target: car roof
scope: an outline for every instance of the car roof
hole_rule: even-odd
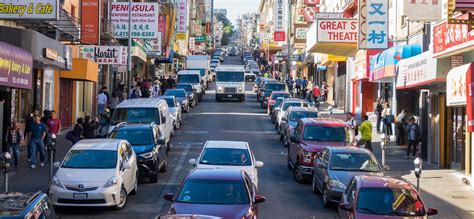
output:
[[[137,130],[150,129],[154,123],[147,124],[143,123],[133,123],[129,124],[123,123],[123,125],[119,124],[113,129],[116,130]]]
[[[25,213],[24,211],[28,209],[31,210],[30,208],[35,206],[40,201],[47,198],[46,194],[39,191],[35,193],[26,193],[14,192],[0,193],[0,212],[4,213],[6,217],[11,216],[19,216]]]
[[[244,149],[248,149],[248,144],[247,142],[239,141],[207,141],[204,147],[207,148],[227,148]]]
[[[408,189],[413,190],[413,189],[412,185],[405,181],[398,179],[390,177],[384,176],[368,176],[360,175],[362,176],[357,176],[353,177],[357,180],[357,187],[360,188],[372,187],[373,188],[391,188],[404,189]]]
[[[275,80],[276,81],[270,80],[272,81],[267,81],[267,84],[280,84],[287,85],[283,82],[282,82]]]
[[[287,94],[292,95],[288,92],[284,91],[274,91],[270,94],[274,95],[272,94]]]
[[[286,98],[285,100],[285,104],[287,102],[308,102],[306,100],[298,98]]]
[[[158,98],[135,98],[133,99],[129,99],[122,101],[119,105],[118,103],[117,108],[128,108],[151,107],[157,107],[160,103],[160,101],[166,101]]]
[[[347,124],[343,120],[331,118],[303,118],[299,120],[304,123],[306,125],[326,126],[329,127],[347,127]]]
[[[185,74],[199,74],[200,76],[200,71],[198,70],[181,70],[177,73],[178,75]]]
[[[113,151],[117,150],[119,144],[125,141],[126,140],[118,139],[85,139],[78,142],[73,146],[71,150],[113,150]]]
[[[239,65],[219,65],[221,66],[217,67],[216,71],[243,71],[241,72],[245,71],[245,68],[243,66]]]
[[[295,107],[291,107],[291,112],[318,112],[318,110],[316,108],[312,107],[302,107],[299,106]]]
[[[194,179],[213,180],[232,180],[239,181],[243,180],[243,170],[237,169],[223,169],[215,168],[209,169],[206,168],[202,169],[192,169],[187,178],[188,179]]]

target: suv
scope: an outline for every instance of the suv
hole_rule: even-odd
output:
[[[136,124],[138,125],[127,125],[116,127],[108,137],[114,139],[125,139],[130,143],[137,157],[137,163],[140,176],[147,176],[150,178],[150,182],[155,183],[158,181],[158,172],[165,172],[167,167],[168,161],[167,152],[169,148],[164,139],[164,137],[160,132],[159,126],[153,123],[148,125]]]
[[[300,119],[305,118],[315,118],[319,117],[319,114],[317,109],[312,107],[289,107],[289,108],[282,116],[280,123],[280,128],[278,129],[280,133],[280,141],[282,141],[284,146],[288,147],[289,143],[289,139],[292,135],[294,132],[295,127]]]
[[[20,219],[27,218],[42,218],[46,219],[57,218],[53,207],[51,204],[47,195],[39,191],[35,193],[20,193],[16,192],[0,193],[0,218],[16,218]]]
[[[274,82],[270,82],[266,83],[261,91],[260,97],[261,101],[261,108],[264,109],[268,105],[267,103],[268,99],[272,92],[278,91],[282,91],[283,92],[287,91],[287,88],[285,83],[277,81],[272,81]]]
[[[348,141],[348,135],[347,130],[348,126],[344,121],[336,119],[306,118],[302,118],[298,123],[295,128],[294,134],[290,138],[290,144],[288,148],[288,169],[293,170],[293,174],[294,178],[297,183],[304,183],[313,176],[313,164],[316,154],[324,149],[324,148],[334,146],[346,146]]]
[[[204,94],[205,96],[205,91],[202,80],[201,79],[200,71],[190,70],[182,70],[177,73],[177,83],[187,83],[192,84],[198,96],[198,101],[201,102],[203,97]]]
[[[277,80],[272,78],[262,78],[258,85],[257,92],[257,102],[261,102],[261,97],[263,94],[264,89],[266,84],[270,82],[277,82]]]

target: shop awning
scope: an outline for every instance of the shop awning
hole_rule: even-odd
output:
[[[355,43],[317,43],[306,52],[313,52],[331,54],[341,56],[350,57],[354,57],[357,51],[357,44]]]
[[[367,50],[358,50],[357,54],[356,54],[354,62],[355,64],[355,72],[352,78],[350,79],[354,81],[363,80],[368,80],[370,76],[370,58],[375,55],[383,51],[384,50],[369,49]]]
[[[31,89],[33,82],[32,77],[33,63],[33,59],[32,54],[24,49],[5,43],[0,41],[0,86],[4,86],[8,87],[26,89]]]
[[[437,83],[441,83],[446,81],[446,76],[445,72],[449,71],[449,61],[439,61],[433,57],[433,53],[429,51],[410,58],[404,59],[399,62],[397,66],[397,78],[396,89],[406,89],[411,88]]]
[[[343,62],[347,60],[347,58],[343,56],[339,56],[331,54],[321,54],[321,65],[333,67],[334,62]]]
[[[64,78],[81,81],[85,81],[98,82],[98,73],[99,65],[93,61],[88,59],[74,58],[73,57],[73,61],[72,70],[68,71],[60,71],[60,78]]]
[[[262,49],[267,50],[274,51],[278,51],[282,49],[282,47],[277,44],[273,43],[267,44],[269,43],[263,43],[262,45]]]
[[[448,73],[446,81],[446,96],[447,106],[455,106],[466,105],[467,100],[466,96],[468,89],[467,85],[471,85],[471,82],[467,82],[467,74],[472,74],[472,68],[473,63],[469,63],[452,69]]]
[[[416,44],[411,45],[402,45],[390,48],[372,57],[370,61],[370,81],[377,82],[388,82],[392,81],[395,76],[396,78],[396,66],[400,60],[408,58],[420,54],[422,50],[420,45]]]

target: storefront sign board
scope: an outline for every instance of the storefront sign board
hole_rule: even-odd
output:
[[[32,81],[33,59],[31,53],[21,48],[19,48],[3,42],[0,42],[0,85],[8,87],[26,89],[32,89]]]
[[[81,12],[81,44],[98,44],[99,42],[99,0],[82,0],[81,5],[82,3]],[[105,24],[108,25],[110,24]]]
[[[407,19],[411,21],[428,22],[434,22],[438,21],[442,19],[442,5],[443,1],[434,0],[432,1],[416,1],[411,0],[411,1],[402,1],[403,7],[403,13],[407,18]]]
[[[357,43],[357,35],[358,23],[356,19],[317,19],[317,43]]]
[[[123,46],[81,46],[80,49],[81,57],[84,58],[90,59],[94,61],[98,64],[109,65],[127,65],[127,47]]]
[[[433,52],[435,57],[445,55],[474,45],[474,30],[469,31],[468,25],[454,24],[449,24],[445,21],[434,26],[433,33]],[[469,15],[461,15],[458,19],[467,19]]]
[[[454,68],[448,73],[447,77],[446,96],[447,106],[459,106],[466,105],[467,98],[466,97],[467,92],[466,73],[471,69],[471,64],[467,64]]]
[[[431,52],[426,52],[419,55],[399,61],[398,66],[398,70],[396,88],[398,89],[411,88],[422,85],[434,82],[439,82],[447,80],[445,74],[438,74],[438,64],[437,60],[433,58]]]
[[[30,19],[53,20],[58,20],[59,14],[59,0],[36,0],[32,1],[6,0],[2,0],[0,3],[0,19],[18,20],[21,19]]]
[[[384,49],[388,48],[388,0],[365,0],[360,2],[358,10],[359,10],[359,17],[358,40],[358,49]]]
[[[179,0],[178,2],[177,27],[177,32],[181,33],[186,32],[187,32],[187,21],[188,23],[187,14],[188,11],[187,6],[187,0]]]
[[[134,2],[132,5],[132,11],[131,32],[132,38],[138,38],[155,39],[158,34],[158,18],[159,8],[157,3],[144,3]],[[117,38],[128,38],[129,26],[129,9],[128,7],[129,3],[125,2],[111,2],[111,21],[114,28],[114,36]]]
[[[274,31],[276,32],[280,32],[285,31],[284,24],[285,16],[284,1],[282,0],[275,0],[274,5],[274,9],[273,7],[274,13]]]

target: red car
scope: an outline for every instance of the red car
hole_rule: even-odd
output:
[[[339,146],[347,146],[348,137],[347,136],[347,125],[344,121],[336,119],[320,118],[302,118],[298,123],[295,128],[293,135],[290,136],[290,143],[288,149],[288,168],[293,170],[293,175],[297,183],[303,183],[311,179],[313,172],[313,163],[316,155],[326,147]]]
[[[341,203],[338,210],[339,218],[344,219],[374,219],[378,218],[389,219],[426,219],[430,216],[438,214],[438,210],[434,208],[426,208],[420,196],[412,185],[404,181],[388,177],[378,176],[355,176],[352,180],[342,196]]]
[[[279,91],[273,91],[270,95],[267,102],[267,112],[269,115],[271,114],[273,110],[273,106],[274,106],[278,97],[282,97],[287,98],[291,97],[291,94],[289,92]]]

